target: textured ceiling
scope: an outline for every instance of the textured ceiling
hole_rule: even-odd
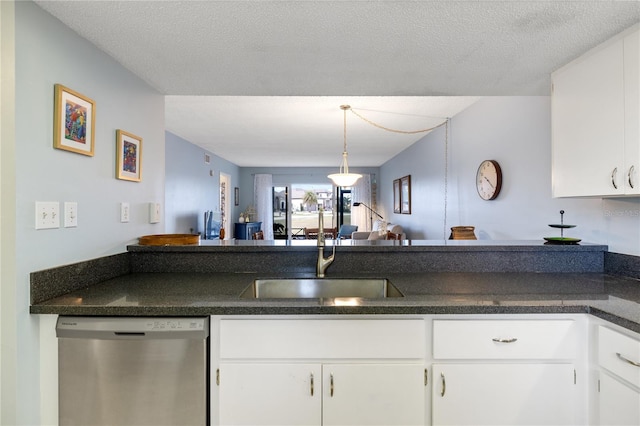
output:
[[[392,112],[378,117],[384,126],[399,128],[410,123],[395,121],[406,114],[445,116],[458,112],[442,96],[548,95],[550,72],[640,20],[639,1],[57,1],[35,1],[45,9],[168,97],[167,102],[167,129],[240,165],[281,165],[283,153],[287,152],[287,165],[294,165],[309,155],[305,145],[314,146],[315,165],[333,166],[339,163],[342,138],[342,114],[338,105],[350,102],[354,108]],[[370,150],[381,153],[361,162],[351,150],[351,136],[349,132],[350,164],[379,165],[396,153],[395,146],[388,147],[388,135],[378,142],[384,146],[373,149],[377,138],[369,139]],[[385,96],[422,98],[412,103],[380,100]],[[338,127],[338,141],[326,132],[325,127]],[[428,127],[431,121],[420,122],[417,128]],[[208,120],[183,120],[196,115]],[[359,150],[357,136],[353,136],[355,150]]]

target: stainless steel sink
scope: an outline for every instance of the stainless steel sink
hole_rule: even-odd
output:
[[[352,278],[283,278],[281,279],[256,279],[239,297],[244,298],[256,299],[272,298],[374,298],[405,297],[388,279]]]

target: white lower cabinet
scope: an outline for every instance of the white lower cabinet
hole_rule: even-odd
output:
[[[433,321],[432,418],[433,425],[567,425],[576,424],[576,373],[574,362],[577,351],[577,342],[574,319],[520,319],[506,318],[502,319],[437,319]]]
[[[575,425],[640,425],[640,335],[585,314],[488,315],[342,316],[211,316],[211,425],[297,425]]]
[[[623,425],[636,426],[640,425],[640,392],[612,377],[605,373],[600,375],[599,402],[599,407],[600,411],[599,418],[599,424],[603,426],[610,425]]]
[[[323,366],[323,425],[424,425],[426,400],[425,395],[424,364],[337,364]]]
[[[219,425],[267,425],[272,426],[321,425],[321,364],[249,364],[225,363],[220,365],[218,385],[219,389]]]
[[[220,424],[227,425],[423,425],[425,408],[424,366],[416,364],[249,364],[223,363],[220,367]]]
[[[621,333],[607,326],[599,326],[597,330],[598,337],[597,352],[599,379],[598,393],[599,425],[631,425],[636,426],[640,425],[640,336],[630,332]]]
[[[212,369],[217,373],[212,385],[212,424],[227,425],[345,425],[424,425],[427,411],[427,386],[425,369],[426,339],[425,318],[365,319],[360,315],[346,318],[274,317],[233,319],[212,317],[212,335],[216,329],[220,342],[212,345]]]
[[[434,364],[433,369],[433,396],[432,417],[434,425],[567,425],[574,424],[575,403],[574,368],[572,364],[544,364]]]

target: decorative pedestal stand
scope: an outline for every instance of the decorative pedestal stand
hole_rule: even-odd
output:
[[[563,218],[564,210],[560,210],[560,214],[561,218],[560,224],[549,224],[550,227],[560,229],[560,237],[544,237],[548,244],[575,244],[580,243],[581,239],[566,237],[564,237],[564,229],[573,228],[577,225],[572,225],[564,224]]]

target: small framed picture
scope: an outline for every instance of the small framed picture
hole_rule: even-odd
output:
[[[116,175],[117,179],[139,182],[141,181],[142,149],[142,138],[119,129],[116,132]]]
[[[393,189],[394,203],[393,205],[394,213],[400,214],[401,212],[401,202],[400,179],[395,179],[393,182]]]
[[[89,156],[94,156],[95,124],[95,102],[91,99],[60,84],[56,84],[54,97],[55,101],[54,110],[54,148],[73,152]]]
[[[401,214],[411,214],[411,181],[410,174],[400,179],[401,191]]]
[[[234,189],[234,204],[235,206],[239,206],[239,189],[240,188],[236,187]]]

